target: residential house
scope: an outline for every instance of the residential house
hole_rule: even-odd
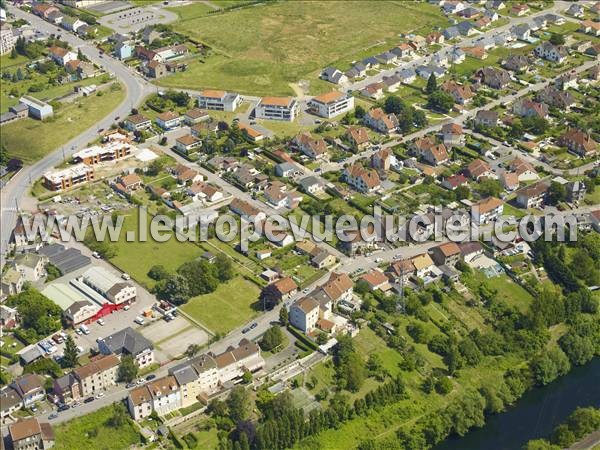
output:
[[[510,192],[516,190],[519,186],[519,176],[515,173],[506,171],[501,174],[500,179],[505,190]]]
[[[599,22],[595,22],[591,20],[585,20],[580,22],[580,31],[593,36],[600,36],[600,24]]]
[[[482,245],[477,241],[466,241],[458,244],[461,252],[461,256],[464,261],[469,262],[476,258],[478,256],[484,254],[484,249]]]
[[[330,118],[346,113],[354,108],[354,97],[350,95],[337,91],[333,91],[314,97],[309,103],[309,107],[313,112],[321,117]]]
[[[258,142],[264,139],[265,136],[260,132],[256,129],[244,123],[238,123],[238,127],[242,132],[250,141],[254,142]]]
[[[549,188],[548,184],[544,182],[540,182],[527,186],[517,191],[516,196],[516,203],[519,207],[528,209],[531,208],[540,208],[544,202],[545,196]]]
[[[371,164],[373,168],[384,172],[389,170],[391,165],[392,159],[392,154],[391,150],[386,148],[387,149],[382,149],[378,151],[371,156]]]
[[[555,45],[547,41],[543,42],[534,48],[534,54],[539,57],[547,60],[561,64],[565,61],[568,55],[567,47],[560,45]]]
[[[375,69],[379,67],[380,65],[379,60],[376,59],[378,58],[372,57],[368,57],[364,59],[360,62],[367,68],[365,69]]]
[[[318,178],[314,176],[309,176],[300,180],[299,183],[301,190],[307,193],[318,196],[320,194],[324,192],[324,185],[322,181]]]
[[[346,139],[350,144],[352,148],[356,151],[360,151],[369,145],[370,141],[367,128],[351,126],[347,128],[345,135]]]
[[[539,102],[545,103],[562,111],[569,111],[571,107],[575,104],[575,98],[570,92],[561,90],[551,86],[548,86],[537,93],[535,98]]]
[[[76,17],[66,16],[64,16],[60,23],[60,26],[68,31],[77,32],[78,28],[79,28],[87,23],[83,21]]]
[[[381,133],[385,134],[389,134],[397,131],[398,125],[398,121],[397,117],[393,114],[386,114],[382,108],[373,108],[367,112],[363,118],[365,125]]]
[[[377,190],[382,186],[377,171],[365,168],[359,164],[354,164],[344,169],[343,175],[346,182],[358,191],[364,193],[371,193]]]
[[[191,126],[210,119],[210,115],[205,111],[199,108],[192,108],[185,113],[183,117],[183,122],[188,125]]]
[[[115,44],[114,52],[117,58],[121,60],[130,59],[133,55],[134,48],[130,42],[125,41]]]
[[[402,81],[402,80],[399,75],[395,74],[394,74],[390,76],[384,76],[382,81],[386,85],[388,92],[395,92],[401,87]]]
[[[345,300],[347,301],[351,299],[353,295],[353,283],[350,277],[345,273],[332,272],[327,282],[319,288],[319,290],[314,294],[319,298],[325,297],[335,305],[341,301]]]
[[[426,40],[427,44],[431,45],[434,44],[443,44],[445,39],[444,40],[444,36],[441,33],[437,32],[432,32],[426,36]]]
[[[461,105],[465,105],[470,102],[474,95],[469,86],[463,85],[458,83],[453,80],[448,80],[442,84],[440,88],[445,92],[451,95],[456,103]]]
[[[503,214],[503,201],[494,197],[489,197],[484,199],[473,205],[473,219],[475,223],[480,225],[494,221]]]
[[[458,16],[461,17],[468,19],[475,19],[482,15],[482,11],[473,7],[469,6],[462,10],[457,13]]]
[[[270,204],[276,208],[287,208],[292,209],[296,208],[302,199],[302,196],[295,191],[287,191],[287,186],[279,181],[276,180],[269,183],[264,190],[265,200]]]
[[[456,14],[466,8],[466,4],[462,2],[457,0],[446,0],[441,4],[443,12],[447,14]]]
[[[510,13],[517,16],[522,16],[527,14],[531,11],[530,10],[529,6],[525,4],[514,4],[510,9]]]
[[[465,59],[466,55],[464,51],[461,48],[457,47],[453,47],[453,48],[449,55],[450,62],[454,64],[461,64]]]
[[[263,97],[255,109],[255,115],[257,119],[294,121],[299,111],[299,105],[296,99],[292,97]]]
[[[377,59],[383,64],[389,65],[397,61],[397,55],[391,52],[385,52],[376,56]]]
[[[413,55],[414,53],[414,48],[410,45],[407,43],[402,43],[390,50],[390,52],[400,58],[408,57]]]
[[[457,28],[459,32],[462,36],[471,36],[477,32],[475,25],[472,22],[468,21],[463,21],[456,25]]]
[[[9,425],[8,430],[8,439],[13,450],[46,450],[52,448],[55,442],[54,432],[51,425],[46,422],[39,422],[36,417],[21,418],[16,422]]]
[[[488,163],[480,159],[475,159],[467,166],[467,170],[470,177],[478,182],[482,178],[489,178],[493,179],[497,178],[496,174],[492,170]]]
[[[483,60],[487,58],[487,53],[484,47],[480,46],[474,46],[472,47],[463,47],[462,49],[467,55],[468,56],[476,59]]]
[[[438,165],[448,161],[449,157],[446,148],[443,144],[438,144],[433,137],[418,138],[411,144],[410,149],[411,153],[422,159],[433,166]]]
[[[180,387],[181,393],[182,407],[186,407],[214,392],[218,391],[219,381],[219,370],[213,354],[203,354],[194,357],[181,364],[175,366],[169,369],[169,375],[174,376]]]
[[[364,77],[366,74],[366,68],[362,63],[358,63],[353,66],[347,71],[346,70],[345,74],[348,79],[354,79],[360,77]]]
[[[403,69],[397,73],[402,83],[406,84],[410,84],[414,82],[416,79],[416,73],[413,69],[409,68],[410,69]]]
[[[76,401],[84,397],[92,396],[111,387],[116,385],[118,377],[119,358],[115,355],[108,355],[98,357],[86,364],[76,368],[71,372],[53,381],[53,390],[55,394],[62,403],[68,403],[72,401]]]
[[[154,60],[148,62],[144,65],[142,67],[147,76],[157,79],[161,78],[167,75],[168,70],[167,65],[160,61]]]
[[[566,184],[567,198],[568,201],[573,203],[580,202],[584,200],[587,189],[586,184],[582,181],[573,181]]]
[[[494,127],[498,125],[499,120],[499,116],[496,111],[480,110],[476,114],[474,121],[476,126],[481,126]]]
[[[181,122],[181,117],[178,113],[171,111],[167,111],[158,115],[156,119],[158,126],[164,130],[169,130],[174,129],[179,127]]]
[[[432,74],[437,78],[444,76],[446,72],[445,68],[431,64],[426,66],[424,65],[417,67],[416,72],[421,78],[428,80]]]
[[[115,354],[120,357],[123,355],[131,355],[140,368],[144,368],[154,363],[154,348],[151,342],[138,332],[131,327],[127,327],[102,339],[98,343],[98,347],[100,352],[105,355]]]
[[[576,89],[578,86],[578,74],[573,71],[562,75],[555,79],[555,86],[557,89],[565,91],[571,88]]]
[[[312,159],[316,159],[325,158],[327,155],[327,145],[323,138],[313,138],[309,132],[303,132],[298,135],[293,139],[292,144],[305,155]]]
[[[254,373],[260,370],[265,366],[265,362],[261,354],[260,348],[258,344],[249,340],[244,338],[239,343],[237,347],[228,347],[225,352],[213,356],[217,365],[219,376],[219,382],[223,384],[241,379],[245,372]]]
[[[575,128],[571,128],[558,139],[558,144],[565,147],[570,151],[582,157],[589,157],[596,154],[598,145],[589,134]]]
[[[54,61],[61,66],[65,66],[66,63],[77,59],[77,53],[70,51],[64,47],[53,46],[48,49],[49,55],[52,59]]]
[[[364,275],[360,277],[360,280],[366,282],[372,292],[373,291],[380,290],[385,291],[390,288],[388,278],[381,269],[375,268],[377,269],[373,269]]]
[[[6,271],[2,276],[0,282],[0,295],[5,296],[15,295],[21,292],[24,284],[26,280],[22,272],[13,267],[9,267]]]
[[[510,82],[510,74],[505,70],[497,68],[491,67],[487,67],[480,69],[476,72],[475,77],[478,81],[492,88],[497,89],[502,89],[507,86]]]
[[[45,267],[48,262],[48,257],[44,255],[40,255],[30,252],[16,255],[14,259],[14,267],[21,273],[26,281],[34,282],[45,276]]]
[[[518,181],[521,182],[531,181],[539,179],[539,176],[536,171],[533,165],[521,158],[517,157],[508,164],[508,169],[513,172],[518,176]]]
[[[460,36],[460,32],[456,26],[452,26],[445,29],[444,29],[442,33],[446,41],[447,40],[451,40],[456,38]]]
[[[513,54],[501,62],[502,67],[508,70],[519,73],[527,72],[529,69],[531,64],[529,58],[524,55],[519,55]]]
[[[176,140],[175,147],[179,152],[183,153],[188,156],[192,154],[197,152],[202,145],[202,141],[195,137],[190,134],[179,137]]]
[[[222,200],[224,197],[223,192],[217,187],[207,183],[203,182],[195,182],[190,185],[186,192],[190,196],[197,200],[202,200],[213,203]]]
[[[151,128],[152,124],[151,120],[141,114],[136,114],[128,116],[124,120],[124,126],[127,130],[132,132],[137,131],[141,131],[146,129]]]
[[[217,90],[203,90],[197,98],[199,108],[203,109],[224,111],[231,112],[235,111],[242,101],[240,94]]]
[[[266,214],[255,207],[249,203],[240,199],[236,197],[229,205],[230,209],[235,213],[239,215],[243,218],[251,222],[258,222],[262,221],[266,218]]]
[[[490,20],[490,22],[494,22],[498,20],[499,20],[499,15],[497,11],[498,8],[486,8],[484,12],[484,18],[486,18]]]
[[[487,8],[491,10],[500,10],[505,8],[506,7],[506,3],[502,0],[490,0],[486,2],[486,8]]]
[[[382,83],[372,83],[363,88],[360,92],[363,96],[376,100],[383,98],[386,85]]]
[[[304,297],[291,304],[289,311],[289,321],[293,326],[306,333],[314,329],[319,319],[320,303],[316,300],[310,297]]]
[[[287,178],[292,176],[299,172],[299,170],[295,164],[286,161],[286,162],[279,163],[275,165],[275,176]]]
[[[19,324],[19,319],[17,309],[4,305],[0,305],[0,324],[2,327],[3,331],[7,330],[11,330],[17,328]]]
[[[177,181],[178,184],[183,185],[190,184],[203,181],[204,177],[196,170],[190,167],[183,164],[177,164],[177,165],[169,169],[170,172],[174,177]]]
[[[526,98],[516,100],[513,104],[513,113],[521,117],[531,117],[540,118],[544,119],[548,117],[548,106],[544,103],[539,103]]]
[[[415,267],[411,259],[405,259],[396,261],[391,264],[387,272],[391,279],[397,283],[403,284],[408,282],[410,278],[416,271]]]
[[[572,3],[566,11],[567,14],[577,18],[583,18],[584,16],[584,10],[583,5],[582,5],[578,3]]]
[[[461,125],[457,123],[448,123],[443,125],[441,130],[443,143],[446,147],[459,146],[464,145],[464,134],[463,129]]]
[[[341,84],[347,82],[348,80],[347,76],[338,69],[331,67],[327,67],[321,74],[321,78],[332,83],[337,84]]]
[[[435,247],[431,248],[431,257],[437,266],[442,266],[440,265],[454,266],[460,260],[461,256],[461,252],[459,247],[456,243],[452,242],[447,242]]]
[[[2,423],[5,423],[9,417],[19,410],[23,407],[23,403],[21,398],[15,390],[10,386],[5,386],[0,389],[0,419]]]
[[[181,393],[176,378],[170,375],[152,381],[145,385],[134,389],[130,391],[127,400],[129,412],[136,421],[149,416],[155,411],[160,417],[181,408]]]
[[[134,174],[128,174],[126,175],[122,175],[117,178],[115,183],[117,187],[121,192],[126,193],[130,193],[136,190],[142,186],[142,179],[138,175]]]
[[[10,386],[15,390],[22,400],[23,405],[26,409],[32,406],[37,402],[42,400],[46,397],[44,386],[44,378],[36,374],[29,373],[31,374],[26,374],[14,379]]]
[[[468,182],[467,178],[461,174],[453,175],[444,179],[441,184],[445,188],[450,190],[454,190],[460,186],[467,186]]]
[[[270,298],[274,300],[278,303],[287,300],[293,296],[298,292],[298,287],[294,280],[290,277],[283,277],[263,289],[263,294],[266,298]]]

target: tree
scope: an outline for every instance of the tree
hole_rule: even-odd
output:
[[[251,400],[249,395],[245,388],[241,386],[236,386],[231,391],[229,396],[226,401],[228,408],[229,416],[232,421],[237,422],[247,419],[251,409]]]
[[[470,197],[470,190],[468,186],[464,185],[459,185],[455,190],[456,199],[460,201],[460,200],[469,199]]]
[[[159,281],[167,278],[171,275],[170,274],[166,268],[162,265],[155,265],[150,268],[150,269],[147,274],[149,278],[154,279],[152,280]]]
[[[13,59],[17,58],[18,54],[15,47],[11,51],[10,58]]]
[[[339,337],[334,352],[334,362],[337,376],[337,380],[340,387],[348,390],[354,392],[358,391],[362,385],[366,376],[366,370],[364,361],[360,355],[355,351],[353,343],[349,336],[345,335]]]
[[[217,288],[219,282],[216,266],[204,260],[195,260],[185,263],[176,270],[187,282],[189,290],[189,294],[191,297],[212,292]]]
[[[435,385],[435,389],[438,394],[445,395],[451,392],[453,388],[453,385],[451,381],[448,377],[442,377],[436,381]]]
[[[231,259],[223,253],[219,253],[216,257],[214,264],[217,272],[217,276],[220,282],[224,282],[230,280],[234,275],[234,271]]]
[[[78,362],[78,353],[77,346],[74,341],[71,335],[68,335],[65,342],[63,361],[64,366],[72,368],[76,366]]]
[[[384,105],[384,111],[389,114],[391,113],[395,114],[399,114],[407,107],[404,103],[399,97],[395,96],[390,96],[385,99]]]
[[[431,94],[437,90],[437,80],[434,74],[432,73],[428,79],[425,91],[427,94]]]
[[[29,287],[17,295],[8,298],[7,304],[16,308],[21,319],[21,328],[25,330],[24,335],[30,337],[32,342],[39,337],[47,336],[60,329],[61,327],[60,319],[62,314],[61,308],[42,294],[36,288]]]
[[[407,327],[407,331],[412,338],[418,343],[426,343],[429,337],[426,329],[424,325],[419,322],[411,322]]]
[[[158,298],[165,300],[176,305],[184,304],[191,297],[190,290],[186,278],[178,274],[174,274],[156,284],[154,290]]]
[[[485,177],[478,184],[477,189],[483,197],[499,197],[503,189],[501,182],[497,180]]]
[[[427,106],[431,109],[445,113],[449,112],[452,108],[454,104],[454,98],[449,94],[443,91],[436,90],[429,95],[428,100]]]
[[[366,113],[365,108],[360,105],[356,105],[355,108],[354,112],[354,116],[358,119],[362,119]]]
[[[559,203],[566,201],[567,197],[566,187],[563,184],[553,181],[548,189],[547,194],[547,202],[552,205],[556,205]]]
[[[113,403],[111,416],[108,420],[108,425],[114,428],[118,428],[124,425],[128,420],[128,413],[123,402],[117,402]]]
[[[284,306],[282,306],[279,312],[279,321],[282,327],[283,325],[284,327],[288,325],[289,318],[289,314],[287,308]]]
[[[279,326],[275,325],[267,330],[263,336],[260,342],[260,346],[264,351],[268,351],[272,350],[280,345],[283,341],[283,334]]]
[[[552,33],[552,34],[549,40],[553,45],[564,45],[565,43],[565,39],[563,35],[556,33]]]
[[[198,354],[201,349],[201,346],[197,344],[190,344],[187,348],[185,352],[185,356],[189,358],[191,358]]]
[[[118,375],[119,381],[129,383],[133,381],[137,376],[139,368],[132,355],[123,355],[120,362],[118,370]]]

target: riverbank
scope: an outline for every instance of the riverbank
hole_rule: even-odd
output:
[[[503,413],[487,417],[485,426],[479,429],[474,429],[462,438],[450,437],[433,449],[437,450],[463,450],[467,449],[504,450],[512,450],[519,449],[530,440],[547,437],[552,433],[553,429],[565,420],[576,408],[589,406],[600,407],[600,389],[598,383],[600,379],[600,357],[596,357],[585,366],[575,367],[566,375],[547,386],[540,388],[536,388],[527,393],[511,408]]]

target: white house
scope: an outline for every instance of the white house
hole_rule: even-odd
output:
[[[314,97],[309,103],[309,106],[314,113],[325,118],[330,118],[348,112],[354,108],[354,97],[338,91],[334,91]]]
[[[310,297],[305,297],[298,300],[291,305],[289,313],[289,320],[292,325],[306,333],[312,330],[316,325],[319,318],[319,311],[320,305],[318,301]]]
[[[535,55],[539,57],[553,62],[562,63],[567,59],[568,53],[566,47],[559,45],[554,45],[547,41],[540,44],[536,47],[534,51]]]
[[[255,109],[255,116],[259,119],[273,120],[294,121],[299,111],[299,106],[297,100],[292,97],[263,97]]]
[[[241,104],[242,100],[241,96],[236,93],[231,93],[219,90],[203,90],[197,98],[199,108],[203,109],[225,111],[231,112],[236,110],[237,107]]]

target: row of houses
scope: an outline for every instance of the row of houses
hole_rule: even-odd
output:
[[[206,404],[211,395],[238,382],[246,372],[254,373],[264,368],[265,362],[261,355],[260,347],[255,343],[243,338],[236,347],[229,346],[223,353],[215,354],[211,352],[197,356],[169,369],[169,375],[152,381],[144,385],[131,390],[128,395],[127,400],[128,408],[133,420],[139,420],[149,416],[154,412],[161,416],[181,408],[187,407],[199,401]]]
[[[77,17],[68,15],[63,12],[54,4],[43,2],[34,2],[31,6],[31,12],[36,15],[49,22],[59,26],[64,29],[75,33],[81,36],[87,36],[87,35],[95,32],[95,28]]]

